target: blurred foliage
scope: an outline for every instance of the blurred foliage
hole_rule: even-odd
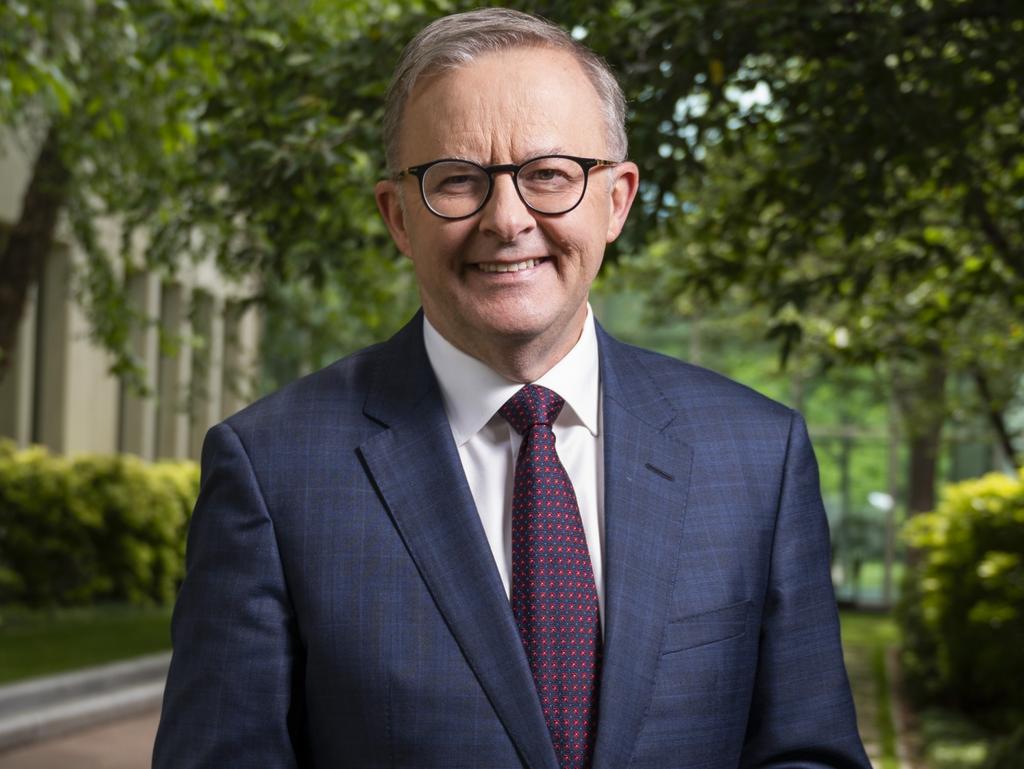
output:
[[[73,459],[55,456],[38,447],[18,451],[9,441],[0,441],[0,602],[30,606],[87,605],[101,601],[115,601],[140,605],[171,603],[183,574],[186,524],[198,492],[199,469],[194,462],[160,462],[148,465],[133,456],[83,456]]]
[[[1024,679],[1024,521],[1024,470],[1016,478],[995,474],[949,486],[935,512],[916,516],[904,529],[908,542],[919,554],[908,570],[902,612],[905,673],[913,692],[922,700],[943,703],[1015,726],[1024,714],[1024,695],[1018,683]]]
[[[1024,726],[1019,726],[1012,734],[997,744],[990,750],[989,755],[982,769],[1024,769]]]
[[[1021,201],[1024,196],[1024,143],[1021,138],[1024,8],[1009,3],[966,2],[774,2],[689,2],[670,9],[649,2],[630,10],[626,39],[587,37],[619,67],[634,98],[631,139],[667,239],[661,257],[677,270],[672,291],[718,299],[740,284],[771,308],[786,334],[800,331],[799,315],[786,324],[786,312],[828,307],[857,321],[833,329],[833,345],[868,353],[883,342],[893,319],[914,320],[924,341],[943,343],[934,321],[961,318],[978,304],[979,316],[999,309],[1021,319],[1024,272]]]
[[[978,411],[1000,418],[1016,392],[1024,350],[1024,143],[1021,139],[1024,5],[989,0],[831,0],[824,2],[721,0],[554,0],[516,4],[559,22],[610,60],[629,98],[630,155],[642,169],[641,201],[611,258],[636,257],[636,281],[663,317],[692,313],[699,304],[731,301],[765,309],[767,332],[789,353],[800,342],[825,362],[883,360],[913,383],[950,367],[978,378]],[[467,0],[425,0],[398,3],[246,0],[12,0],[0,9],[0,122],[36,136],[56,131],[67,171],[66,208],[89,257],[81,287],[97,338],[117,352],[119,373],[138,372],[127,343],[133,315],[120,290],[120,275],[138,267],[138,250],[149,266],[172,274],[190,260],[213,259],[269,308],[268,356],[282,369],[310,366],[394,328],[416,306],[408,267],[397,255],[375,210],[371,186],[385,172],[379,138],[382,94],[402,45],[432,17],[477,6]],[[104,214],[123,225],[119,248],[110,248],[95,229]]]
[[[824,364],[884,361],[913,431],[946,416],[942,395],[946,371],[962,372],[977,384],[970,405],[996,427],[1017,393],[1024,357],[1024,147],[1021,135],[1024,61],[1024,7],[1012,3],[964,2],[690,2],[671,10],[656,3],[635,6],[625,38],[587,36],[621,68],[633,97],[632,143],[647,182],[645,227],[660,224],[636,267],[635,283],[650,287],[661,316],[685,315],[724,300],[763,308],[769,316],[767,333],[780,342],[784,359],[800,343]],[[1002,434],[999,441],[1011,459],[1017,451]]]
[[[311,330],[322,331],[322,319],[303,312],[321,301],[324,286],[353,322],[374,329],[415,307],[409,280],[404,279],[375,207],[371,188],[382,172],[377,127],[388,71],[404,41],[423,20],[410,8],[363,3],[172,0],[43,0],[27,3],[14,0],[0,8],[0,124],[11,127],[27,155],[40,146],[55,146],[54,161],[62,167],[59,201],[87,257],[77,283],[96,338],[116,354],[115,372],[139,383],[140,368],[129,347],[131,325],[141,322],[121,288],[122,277],[144,267],[170,276],[196,262],[213,259],[227,277],[240,281],[242,291]]]

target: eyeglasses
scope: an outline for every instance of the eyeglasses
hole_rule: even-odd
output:
[[[495,173],[510,173],[517,193],[524,204],[533,211],[547,215],[558,215],[568,213],[579,205],[586,191],[590,170],[595,167],[619,165],[616,161],[561,155],[547,155],[531,159],[521,164],[503,164],[484,166],[471,161],[458,159],[441,159],[408,168],[394,175],[396,180],[408,174],[418,178],[422,199],[429,210],[437,216],[447,219],[463,219],[474,215],[486,205],[493,191],[493,178]]]

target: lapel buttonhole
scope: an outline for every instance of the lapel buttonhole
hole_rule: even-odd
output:
[[[649,463],[645,463],[645,467],[663,478],[671,482],[675,482],[675,477],[671,474],[666,472],[655,466]]]

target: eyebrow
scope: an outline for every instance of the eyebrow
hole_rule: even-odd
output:
[[[526,155],[524,159],[528,159],[550,155],[562,155],[567,154],[562,147],[557,146],[549,147],[536,151],[529,153],[531,154]]]
[[[528,152],[513,160],[512,162],[518,165],[529,160],[550,155],[567,155],[564,149],[558,146],[549,146],[545,148]],[[461,154],[449,155],[449,159],[471,162],[483,166],[493,165],[491,163],[472,158]]]

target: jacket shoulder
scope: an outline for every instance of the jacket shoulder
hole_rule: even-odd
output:
[[[360,413],[381,360],[385,355],[382,342],[351,354],[319,370],[302,377],[259,399],[225,420],[232,429],[243,435],[255,430],[294,429],[297,423],[322,421],[339,415]]]
[[[791,420],[795,414],[794,410],[745,385],[714,371],[656,352],[614,340],[610,340],[615,355],[644,371],[655,386],[678,413],[698,414],[703,412],[721,417],[732,415],[745,418],[755,415],[761,418]]]

